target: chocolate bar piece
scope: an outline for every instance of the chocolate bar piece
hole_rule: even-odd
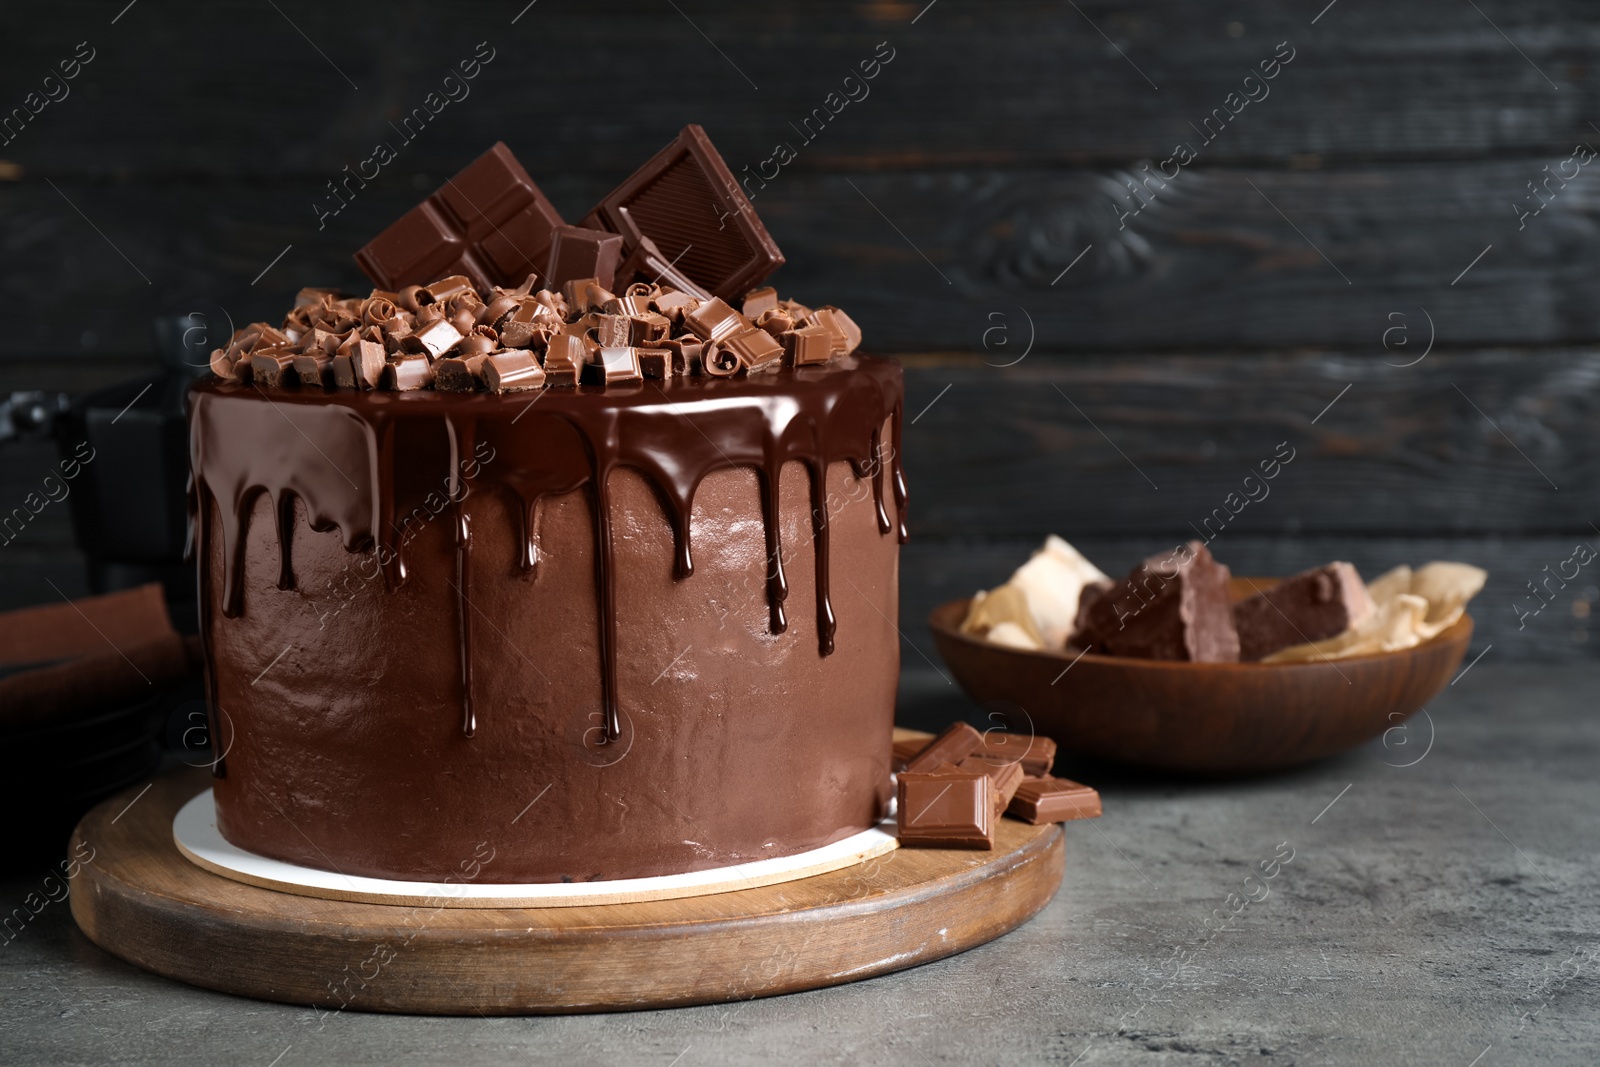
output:
[[[283,345],[254,350],[249,357],[251,372],[254,381],[270,387],[278,387],[299,381],[293,373],[293,363],[299,353],[294,352],[290,346]]]
[[[434,367],[435,375],[435,389],[445,391],[468,392],[476,390],[481,379],[481,369],[488,356],[481,353],[468,356],[452,356],[437,360]]]
[[[957,722],[948,727],[911,759],[907,763],[907,771],[913,773],[929,771],[944,763],[958,763],[977,750],[982,741],[982,736],[975,728],[963,722]]]
[[[581,336],[563,332],[551,336],[543,363],[547,386],[577,386],[584,365],[588,362],[588,349]]]
[[[364,246],[355,256],[357,264],[380,289],[398,291],[450,274],[466,275],[479,288],[519,284],[528,274],[544,266],[553,231],[564,221],[504,144],[500,142]]]
[[[1025,777],[1023,769],[1018,763],[993,760],[974,754],[957,764],[958,769],[987,774],[991,779],[994,792],[994,810],[997,818],[1004,813]]]
[[[637,245],[632,247],[617,272],[616,279],[619,286],[635,282],[641,282],[669,287],[685,295],[701,300],[709,299],[711,295],[695,282],[682,273],[649,237],[641,237]]]
[[[423,354],[432,359],[440,356],[460,341],[464,334],[446,319],[440,318],[426,325],[420,326],[401,341],[402,351]]]
[[[788,366],[797,366],[827,363],[832,357],[833,338],[827,329],[819,324],[811,324],[782,334],[781,341],[784,347],[784,363]]]
[[[1006,810],[1007,814],[1033,824],[1067,821],[1100,816],[1102,810],[1100,796],[1096,790],[1073,781],[1051,777],[1028,777],[1023,780]]]
[[[862,338],[861,330],[849,316],[839,309],[831,306],[825,306],[812,313],[812,320],[826,329],[832,338],[834,355],[848,355],[858,347]]]
[[[1074,640],[1096,652],[1140,658],[1202,662],[1238,662],[1239,642],[1229,598],[1229,569],[1215,561],[1203,543],[1193,540],[1170,552],[1148,558],[1133,570],[1126,581],[1080,607]]]
[[[518,350],[488,355],[479,370],[490,392],[501,393],[544,388],[545,375],[537,360],[527,351]]]
[[[965,771],[946,765],[931,773],[903,772],[897,778],[897,830],[901,846],[982,849],[992,849],[994,821],[999,817],[994,805],[994,780],[983,771]]]
[[[593,355],[583,369],[583,381],[589,384],[618,384],[639,380],[642,376],[637,350],[628,346],[600,347]]]
[[[684,328],[703,340],[719,342],[728,337],[752,327],[749,321],[721,298],[712,298],[684,315]]]
[[[560,225],[553,233],[545,261],[545,285],[555,287],[579,279],[591,279],[602,288],[609,290],[614,287],[617,270],[622,258],[623,238],[603,230]]]
[[[705,291],[732,302],[767,278],[785,260],[742,190],[700,125],[685,126],[677,138],[603,199],[581,223],[621,234],[630,250],[649,237],[658,247],[660,255]]]
[[[1048,737],[1027,735],[998,730],[989,730],[983,734],[973,755],[992,760],[1017,763],[1026,775],[1038,777],[1048,775],[1052,767],[1057,749],[1056,742]]]
[[[1338,561],[1299,573],[1262,592],[1233,605],[1233,614],[1239,640],[1241,661],[1256,661],[1284,648],[1330,638],[1361,623],[1376,609],[1357,570],[1348,562]]]
[[[433,384],[434,376],[433,365],[425,355],[411,355],[385,365],[381,380],[382,388],[394,391],[410,391],[424,388]]]
[[[891,769],[897,773],[905,770],[908,763],[913,759],[930,744],[931,738],[914,738],[902,740],[894,740],[892,747]]]
[[[748,371],[778,368],[781,364],[784,349],[770,334],[758,328],[751,328],[732,334],[722,341],[723,346],[735,354]]]
[[[775,289],[771,287],[764,287],[749,291],[744,296],[741,309],[743,314],[753,321],[758,320],[766,311],[778,309],[778,297]]]
[[[334,357],[321,350],[296,356],[292,364],[294,372],[304,386],[321,386],[334,384],[332,368]]]

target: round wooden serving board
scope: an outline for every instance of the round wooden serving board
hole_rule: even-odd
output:
[[[70,904],[82,932],[107,951],[161,975],[224,992],[333,1009],[444,1014],[519,1014],[641,1009],[745,999],[832,985],[915,966],[983,944],[1021,925],[1045,906],[1061,883],[1065,862],[1061,827],[999,820],[994,851],[899,849],[850,868],[771,886],[681,899],[590,906],[514,909],[394,906],[304,897],[243,884],[202,869],[181,855],[173,841],[171,821],[181,806],[211,783],[202,769],[157,779],[144,795],[133,788],[89,811],[75,831],[74,854],[94,855],[77,877]]]

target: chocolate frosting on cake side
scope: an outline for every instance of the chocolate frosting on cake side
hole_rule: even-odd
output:
[[[203,622],[220,760],[216,785],[220,829],[241,847],[296,862],[382,877],[441,878],[483,846],[496,854],[477,877],[497,882],[630,877],[709,867],[802,851],[871,825],[885,803],[898,649],[895,615],[898,540],[904,537],[906,496],[899,451],[901,372],[893,362],[858,355],[780,375],[676,378],[633,386],[507,394],[267,391],[235,383],[201,382],[191,394],[191,440]],[[794,616],[791,589],[814,601],[814,611]]]

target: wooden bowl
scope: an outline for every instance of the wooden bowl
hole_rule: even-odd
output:
[[[1138,766],[1214,774],[1263,771],[1305,763],[1353,748],[1400,724],[1448,684],[1461,663],[1474,627],[1467,615],[1433,639],[1411,649],[1336,660],[1277,665],[1159,661],[1100,655],[1010,649],[958,632],[970,601],[964,598],[938,607],[929,618],[936,644],[960,685],[975,701],[1007,718],[1007,729],[1027,729],[1054,738],[1064,751]],[[1235,578],[1234,599],[1270,585],[1276,580]]]

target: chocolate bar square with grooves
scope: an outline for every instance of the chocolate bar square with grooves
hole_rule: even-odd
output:
[[[445,275],[464,274],[481,290],[493,285],[520,286],[529,273],[543,270],[552,235],[563,219],[502,141],[498,143],[358,251],[354,260],[380,289],[396,291],[410,285],[424,285]]]
[[[710,293],[734,304],[785,262],[783,256],[702,127],[690,124],[668,145],[607,196],[579,224],[621,234],[630,252],[645,238],[651,239],[668,262]]]
[[[993,780],[987,773],[959,769],[947,764],[929,773],[903,772],[897,778],[897,835],[902,846],[916,847],[992,849],[994,823],[998,816]]]

